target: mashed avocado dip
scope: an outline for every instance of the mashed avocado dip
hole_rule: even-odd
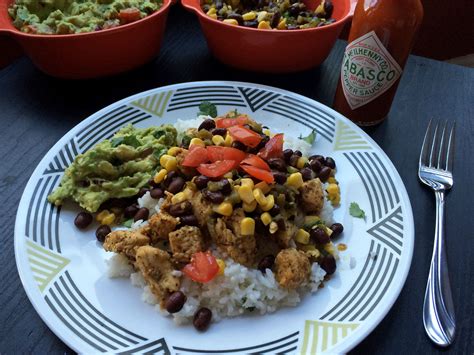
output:
[[[24,32],[40,34],[69,34],[95,31],[115,27],[119,25],[135,21],[153,13],[161,7],[162,0],[16,0],[8,10],[10,15],[13,20],[13,25],[18,29]]]
[[[105,140],[83,154],[78,155],[73,162],[66,170],[59,187],[48,196],[48,201],[57,205],[61,205],[65,199],[71,198],[89,212],[96,212],[103,203],[111,198],[123,198],[137,195],[139,191],[152,177],[159,166],[159,159],[161,155],[165,154],[170,146],[176,145],[176,139],[177,133],[174,127],[170,125],[165,125],[143,129],[138,129],[129,124],[120,130],[110,139]]]

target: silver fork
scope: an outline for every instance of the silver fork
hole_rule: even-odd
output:
[[[445,215],[444,210],[445,194],[453,185],[453,176],[452,171],[454,152],[454,139],[455,123],[447,134],[447,121],[441,129],[438,122],[433,130],[430,120],[424,139],[420,155],[418,175],[420,180],[434,190],[436,199],[436,222],[434,246],[429,275],[423,306],[423,323],[428,336],[436,344],[443,347],[449,346],[453,342],[456,328],[454,309],[449,278],[445,244]]]

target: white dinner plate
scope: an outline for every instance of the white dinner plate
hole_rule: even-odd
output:
[[[15,246],[16,262],[24,288],[35,309],[53,332],[74,350],[84,353],[108,352],[115,353],[150,352],[173,353],[340,353],[349,351],[366,337],[386,315],[401,291],[410,267],[414,243],[414,223],[409,199],[403,183],[393,164],[373,140],[354,124],[328,107],[301,95],[267,86],[237,82],[214,81],[185,83],[158,88],[132,96],[113,104],[90,116],[72,129],[54,145],[38,165],[25,188],[18,210],[15,228]],[[337,176],[341,189],[341,206],[335,210],[335,219],[346,227],[340,242],[349,246],[341,255],[336,273],[316,294],[306,296],[298,306],[281,309],[272,314],[224,319],[202,334],[191,326],[178,326],[155,311],[153,307],[141,301],[141,289],[133,287],[129,280],[107,278],[105,260],[110,257],[95,239],[93,226],[85,232],[76,229],[73,222],[79,208],[71,202],[57,209],[46,201],[47,195],[57,187],[64,170],[78,154],[84,152],[128,123],[141,127],[174,122],[178,119],[195,118],[201,101],[216,103],[220,115],[235,108],[270,127],[273,132],[283,132],[294,137],[306,135],[315,127],[318,135],[311,152],[333,157],[337,163]],[[350,202],[357,202],[366,213],[365,220],[349,216]]]

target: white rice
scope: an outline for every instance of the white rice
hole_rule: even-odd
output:
[[[198,308],[206,307],[212,310],[214,322],[226,317],[233,317],[252,312],[262,314],[275,312],[278,308],[295,306],[300,303],[303,296],[308,293],[313,293],[317,291],[326,273],[317,263],[313,263],[309,281],[296,290],[286,290],[278,284],[272,271],[267,269],[266,274],[262,274],[259,270],[248,268],[215,252],[219,257],[223,258],[226,264],[224,275],[217,277],[207,284],[200,284],[183,277],[181,271],[175,271],[175,276],[182,277],[181,289],[187,297],[187,301],[181,311],[171,315],[160,308],[157,298],[151,291],[140,272],[136,272],[124,256],[115,253],[108,261],[108,276],[112,278],[119,277],[130,278],[132,285],[143,289],[142,301],[155,306],[156,310],[165,315],[172,316],[176,324],[185,324],[190,322]],[[153,199],[148,192],[137,200],[139,207],[147,207],[152,215],[159,212],[164,199]],[[285,136],[285,147],[300,150],[304,155],[308,155],[311,145],[301,139]],[[210,116],[199,116],[195,119],[183,120],[178,120],[175,126],[180,137],[188,128],[198,127],[204,119]],[[329,226],[333,223],[333,206],[326,198],[320,215],[322,220]],[[147,221],[140,220],[132,224],[131,229],[139,228],[147,224]],[[324,190],[328,187],[324,184]]]

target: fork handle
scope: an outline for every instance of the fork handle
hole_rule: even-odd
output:
[[[440,346],[444,347],[448,346],[453,342],[455,333],[455,316],[451,290],[449,278],[444,236],[445,234],[445,214],[444,210],[445,200],[445,195],[444,191],[435,191],[436,203],[436,222],[434,246],[429,275],[424,301],[423,310],[423,322],[427,334],[433,342]]]

